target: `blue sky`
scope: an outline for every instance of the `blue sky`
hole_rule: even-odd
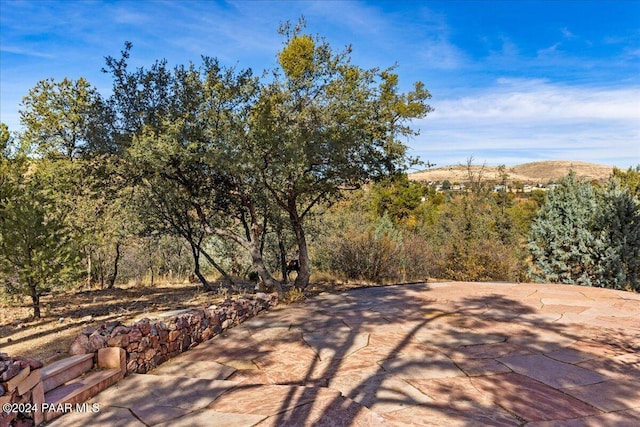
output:
[[[250,67],[256,72],[275,67],[282,40],[277,31],[280,22],[306,16],[307,32],[323,36],[338,50],[351,43],[353,63],[366,67],[398,65],[401,87],[407,91],[416,80],[423,81],[433,96],[431,103],[436,111],[413,124],[422,133],[408,142],[413,154],[440,166],[463,163],[472,155],[477,163],[513,165],[538,160],[587,161],[626,168],[640,164],[640,1],[316,1],[92,1],[0,0],[0,120],[18,131],[20,101],[39,80],[85,77],[105,95],[110,93],[111,79],[100,72],[106,55],[117,57],[126,40],[133,43],[131,66],[145,66],[165,57],[171,65],[199,62],[201,55],[216,57],[226,66]]]

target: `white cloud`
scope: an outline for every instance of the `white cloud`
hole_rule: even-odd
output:
[[[640,124],[640,87],[612,88],[573,87],[547,83],[540,80],[501,79],[496,86],[481,91],[470,96],[446,100],[435,104],[436,110],[431,117],[441,120],[455,119],[480,120],[490,119],[500,122],[505,122],[517,120],[534,123],[551,121],[556,122],[571,120],[608,120],[635,121]]]
[[[39,58],[50,59],[56,57],[50,53],[33,50],[14,47],[15,46],[3,46],[0,48],[0,52],[5,52],[19,55],[30,56]]]
[[[578,37],[570,31],[569,30],[568,28],[564,27],[560,29],[560,30],[563,36],[567,39],[574,39]]]
[[[613,88],[599,87],[575,87],[549,83],[541,80],[501,79],[493,86],[463,97],[432,102],[436,110],[427,118],[414,124],[421,129],[421,135],[409,144],[427,159],[441,164],[458,163],[470,155],[492,164],[504,162],[511,164],[539,159],[555,159],[578,160],[609,164],[625,167],[640,163],[640,87]]]
[[[554,56],[559,54],[560,52],[559,48],[561,44],[562,43],[558,42],[546,48],[540,49],[537,52],[538,59],[543,59],[550,56]]]

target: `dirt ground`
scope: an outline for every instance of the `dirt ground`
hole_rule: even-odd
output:
[[[70,345],[73,340],[85,326],[106,321],[118,320],[127,325],[145,317],[153,317],[159,313],[172,310],[191,308],[204,308],[224,300],[226,296],[238,295],[244,291],[252,291],[253,284],[245,283],[233,293],[226,295],[214,292],[204,292],[199,284],[185,283],[176,283],[148,286],[118,287],[114,289],[98,289],[52,293],[41,298],[41,319],[32,319],[32,308],[28,299],[10,306],[0,305],[0,352],[15,356],[24,356],[34,358],[47,363],[67,356]],[[328,291],[332,292],[355,287],[359,287],[364,284],[336,284],[323,282],[310,285],[305,292],[306,296]],[[305,298],[301,294],[295,292],[291,294],[294,299]]]
[[[47,362],[67,355],[71,342],[85,326],[100,322],[118,320],[125,324],[129,324],[140,318],[153,317],[161,312],[187,308],[204,308],[223,300],[225,295],[214,292],[203,292],[201,285],[188,282],[150,286],[117,287],[113,289],[98,289],[52,293],[41,298],[41,310],[42,318],[33,320],[30,300],[26,298],[20,303],[0,306],[0,352],[7,353],[12,356],[27,356]]]

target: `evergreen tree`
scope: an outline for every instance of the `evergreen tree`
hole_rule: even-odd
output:
[[[640,206],[627,187],[623,188],[615,179],[611,180],[606,189],[594,188],[591,184],[579,182],[573,172],[562,180],[559,186],[549,194],[545,205],[539,212],[532,225],[529,237],[529,247],[533,260],[532,274],[535,279],[543,281],[620,289],[640,289]]]
[[[598,286],[608,287],[618,289],[625,289],[630,288],[640,292],[640,205],[637,199],[633,197],[629,189],[622,186],[616,178],[610,180],[602,198],[602,205],[599,214],[597,226],[604,249],[599,260],[600,265],[599,274],[595,281]]]
[[[529,239],[529,248],[533,259],[534,269],[531,274],[538,280],[569,284],[575,284],[591,286],[595,275],[597,253],[602,247],[594,232],[596,224],[598,205],[597,197],[591,185],[579,181],[572,171],[549,195],[546,204],[539,212],[531,228]]]
[[[15,296],[23,295],[31,298],[34,318],[41,318],[40,305],[40,297],[50,288],[66,284],[77,277],[78,270],[78,260],[76,251],[65,223],[64,212],[57,206],[43,178],[42,169],[46,167],[46,161],[42,160],[37,164],[30,164],[24,157],[12,158],[0,156],[0,180],[2,184],[0,194],[0,281],[3,285],[3,292]]]

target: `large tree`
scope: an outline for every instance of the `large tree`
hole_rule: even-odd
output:
[[[57,203],[51,192],[47,182],[47,176],[53,166],[46,160],[32,162],[22,154],[10,158],[3,152],[0,156],[0,224],[0,276],[4,286],[4,292],[13,295],[24,295],[31,298],[34,318],[40,318],[40,296],[52,287],[65,285],[76,278],[79,271],[78,265],[78,252],[70,236],[66,220],[67,211]]]
[[[216,59],[204,58],[201,65],[179,66],[169,71],[164,61],[157,62],[148,69],[141,68],[129,72],[126,63],[131,45],[127,44],[120,60],[108,58],[107,65],[114,78],[114,96],[111,102],[119,119],[121,150],[124,154],[126,174],[148,193],[151,211],[147,212],[185,238],[192,247],[196,272],[206,287],[206,281],[197,269],[200,253],[228,279],[226,273],[204,249],[208,236],[217,235],[235,242],[247,250],[251,256],[253,267],[268,286],[281,290],[279,283],[275,281],[264,264],[261,245],[265,230],[266,200],[257,187],[258,182],[248,168],[252,154],[243,150],[242,141],[247,139],[249,111],[258,89],[258,81],[249,70],[241,71],[221,67]]]
[[[622,184],[614,176],[604,190],[597,218],[596,230],[599,234],[603,249],[599,257],[600,268],[595,279],[595,285],[619,289],[632,289],[640,292],[640,203],[637,197],[633,196],[630,189]]]
[[[104,259],[111,258],[112,263],[108,275],[108,287],[114,287],[117,276],[123,238],[130,234],[126,198],[121,196],[125,187],[118,181],[113,159],[105,154],[113,151],[113,120],[111,110],[97,90],[84,78],[73,80],[65,78],[61,82],[50,79],[42,80],[24,97],[20,114],[24,132],[22,139],[34,155],[52,161],[46,179],[50,194],[60,206],[64,205],[71,214],[67,216],[68,230],[85,254],[87,276],[86,283],[92,285],[94,266],[102,264]],[[101,280],[104,286],[104,273]]]
[[[392,69],[363,69],[350,62],[350,48],[336,54],[324,39],[303,34],[304,20],[296,26],[284,24],[279,31],[285,36],[285,45],[279,56],[280,70],[274,72],[272,82],[263,85],[260,98],[252,112],[252,138],[242,148],[252,154],[252,163],[270,195],[287,214],[296,237],[299,255],[300,271],[294,285],[305,289],[310,279],[309,260],[304,220],[315,205],[338,196],[342,190],[357,188],[365,182],[404,171],[408,163],[406,142],[408,138],[417,134],[409,125],[412,119],[423,117],[432,110],[426,102],[431,96],[420,81],[415,83],[412,92],[399,93],[397,74]]]
[[[269,80],[262,82],[250,72],[222,68],[215,59],[204,58],[201,66],[166,68],[166,61],[158,61],[147,69],[128,70],[127,61],[131,45],[127,43],[120,59],[107,58],[107,68],[114,78],[114,95],[110,102],[118,119],[120,150],[131,165],[132,177],[143,178],[143,174],[162,180],[192,202],[192,208],[211,233],[233,241],[247,250],[251,257],[253,267],[266,285],[281,289],[265,265],[263,257],[264,238],[271,221],[275,224],[280,216],[275,210],[285,211],[297,241],[300,269],[295,285],[301,288],[308,286],[310,275],[305,220],[315,205],[337,197],[343,189],[356,188],[365,182],[404,171],[408,163],[406,141],[417,133],[408,126],[411,119],[423,117],[432,109],[425,103],[431,96],[421,83],[416,83],[411,92],[399,93],[397,75],[390,69],[363,69],[350,63],[349,50],[335,54],[323,39],[301,34],[301,25],[294,28],[285,24],[281,29],[286,45],[279,55],[280,67]]]

